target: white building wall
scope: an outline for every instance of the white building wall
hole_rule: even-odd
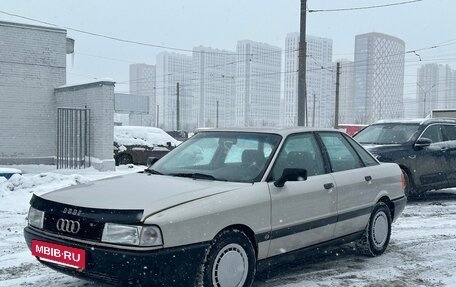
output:
[[[129,86],[130,88],[130,94],[145,96],[149,96],[149,102],[148,115],[141,115],[141,117],[138,117],[138,125],[149,126],[156,126],[156,68],[154,65],[140,64],[132,64],[129,66],[130,72]]]
[[[436,109],[445,109],[456,108],[456,99],[455,78],[456,70],[451,69],[449,65],[435,64],[427,64],[418,68],[417,77],[417,86],[416,90],[417,96],[417,102],[418,116],[424,117],[430,114],[431,110]]]
[[[193,95],[197,105],[198,115],[198,127],[216,127],[218,121],[218,127],[225,127],[234,126],[235,122],[234,120],[235,108],[234,103],[235,99],[234,88],[234,78],[236,54],[234,52],[204,47],[200,46],[193,49],[193,74],[194,78],[193,85]],[[217,102],[218,103],[218,120],[217,118]]]
[[[356,123],[368,124],[381,119],[388,119],[402,118],[404,113],[403,104],[404,74],[405,50],[405,42],[395,37],[379,33],[366,33],[368,34],[357,35],[355,39],[355,115]]]
[[[192,57],[176,53],[162,52],[157,55],[156,66],[156,102],[158,115],[158,124],[157,126],[165,130],[175,130],[177,127],[176,105],[177,91],[177,83],[179,83],[180,114],[179,129],[192,130],[197,127],[197,113],[195,101],[193,97],[192,90],[193,81],[192,74]]]
[[[54,164],[56,152],[56,106],[54,94],[54,88],[66,84],[66,30],[6,22],[0,22],[0,138],[0,163],[37,163]]]
[[[355,123],[355,117],[353,116],[354,96],[354,83],[355,79],[354,75],[354,62],[344,59],[337,61],[340,62],[340,69],[339,102],[339,123],[344,124],[348,124]],[[334,65],[334,69],[336,69],[336,62]]]
[[[246,40],[237,42],[236,59],[237,64],[236,71],[236,126],[278,126],[280,117],[280,93],[281,87],[280,83],[281,77],[281,48],[262,43]]]
[[[282,105],[282,109],[281,126],[297,126],[297,104],[298,84],[299,56],[298,52],[299,48],[299,33],[291,33],[286,35],[285,46],[284,85],[284,91]]]
[[[90,109],[90,140],[91,162],[92,166],[101,171],[115,170],[115,163],[113,157],[114,108],[114,82],[105,81],[97,82],[79,85],[62,87],[55,90],[57,107],[73,108],[78,109],[85,108]]]
[[[334,72],[332,68],[332,40],[330,39],[306,35],[307,49],[306,67],[307,103],[307,110],[308,126],[323,127],[332,127],[334,120],[335,87],[333,81]],[[287,35],[285,42],[285,60],[284,83],[284,96],[282,109],[284,113],[280,123],[284,126],[297,126],[297,106],[299,55],[299,33],[291,33]]]

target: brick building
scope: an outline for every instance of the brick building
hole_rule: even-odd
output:
[[[59,156],[74,162],[60,167],[78,167],[91,165],[102,170],[114,169],[114,162],[112,156],[114,99],[114,83],[105,81],[70,87],[66,85],[66,54],[74,51],[74,40],[67,38],[66,30],[55,28],[0,21],[0,164],[58,164]],[[79,116],[82,109],[88,111],[86,117],[70,116],[70,112],[61,113],[61,108],[75,109]],[[82,131],[88,136],[84,137],[86,149],[80,148]],[[80,126],[86,127],[83,131]],[[88,121],[83,123],[83,119]]]

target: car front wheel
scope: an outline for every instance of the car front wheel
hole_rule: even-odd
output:
[[[390,240],[392,219],[390,210],[387,205],[383,202],[378,202],[375,206],[371,215],[363,237],[358,243],[358,248],[362,254],[370,256],[377,256],[382,254],[386,249]]]
[[[254,279],[256,268],[256,258],[254,249],[251,242],[245,233],[238,229],[222,231],[213,241],[209,248],[205,259],[201,267],[199,280],[195,286],[231,287],[247,287],[252,285]]]
[[[129,154],[122,154],[118,155],[115,161],[117,166],[120,165],[125,165],[133,163],[133,159],[132,158]]]
[[[412,181],[412,180],[407,172],[403,169],[402,168],[402,172],[404,176],[405,182],[405,188],[404,192],[407,197],[410,197],[415,195],[416,193],[414,185]]]

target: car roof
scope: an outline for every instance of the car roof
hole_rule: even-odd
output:
[[[205,128],[201,130],[197,130],[198,133],[211,132],[241,132],[262,133],[266,133],[277,134],[282,136],[286,136],[290,134],[298,133],[302,132],[325,131],[342,132],[335,129],[325,128],[320,128],[298,127],[287,127],[283,128],[275,127],[247,127],[245,128],[215,128],[211,129],[209,128]]]
[[[441,117],[443,118],[429,118],[409,119],[396,119],[384,120],[380,120],[374,123],[375,124],[379,124],[396,123],[401,124],[399,123],[408,124],[412,124],[427,125],[433,123],[456,123],[456,118],[445,118]]]

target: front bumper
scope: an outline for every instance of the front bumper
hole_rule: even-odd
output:
[[[402,197],[397,199],[392,200],[392,201],[394,205],[394,216],[393,221],[394,221],[398,218],[405,208],[407,201],[407,197],[405,196]]]
[[[86,253],[86,269],[79,271],[75,269],[40,260],[40,262],[56,270],[73,276],[102,282],[119,286],[129,285],[138,286],[193,286],[207,249],[209,245],[208,242],[173,248],[169,248],[156,250],[138,251],[101,247],[83,243],[75,242],[45,234],[33,228],[27,227],[24,230],[24,238],[30,250],[31,248],[31,241],[34,239],[76,248],[84,249]]]

